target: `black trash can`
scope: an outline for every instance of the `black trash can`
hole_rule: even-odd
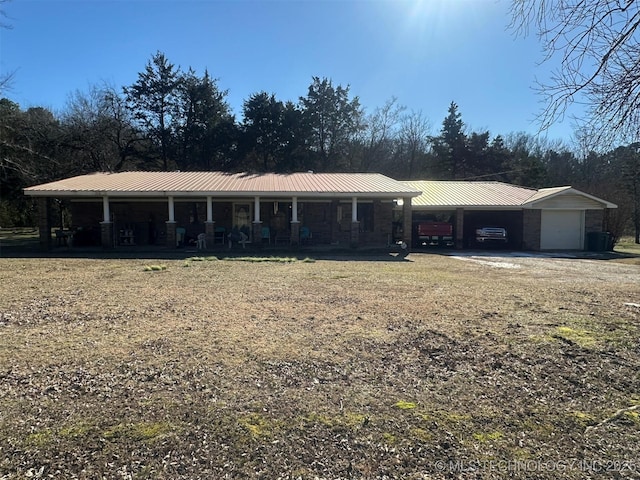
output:
[[[602,252],[610,250],[611,246],[611,241],[609,232],[589,232],[587,235],[587,251]]]

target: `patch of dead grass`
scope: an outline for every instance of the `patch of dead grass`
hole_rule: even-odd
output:
[[[461,473],[436,469],[438,460],[534,459],[558,462],[586,456],[601,461],[638,458],[639,423],[633,413],[602,424],[616,411],[639,402],[639,313],[623,304],[637,299],[640,283],[626,265],[610,266],[605,280],[602,268],[585,275],[584,264],[555,262],[505,269],[438,256],[413,254],[410,262],[370,260],[295,262],[202,261],[166,260],[161,275],[144,271],[144,260],[0,259],[0,450],[0,477],[19,478],[38,472],[72,478],[315,478],[448,478]],[[562,471],[562,478],[583,478],[583,471]],[[558,478],[558,471],[539,471],[535,478]],[[512,472],[514,478],[530,477],[531,472]]]

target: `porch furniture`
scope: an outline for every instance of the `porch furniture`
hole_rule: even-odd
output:
[[[310,227],[302,226],[300,229],[300,240],[301,244],[307,244],[311,243],[312,234],[309,228]]]
[[[177,227],[176,230],[176,246],[183,246],[186,234],[186,229],[182,227]]]
[[[249,239],[248,235],[236,227],[235,226],[228,235],[228,245],[231,250],[233,242],[235,242],[242,245],[243,248],[246,248],[246,243],[249,243]]]
[[[71,242],[73,237],[73,232],[71,231],[67,231],[59,229],[55,231],[55,234],[57,246],[71,246]]]
[[[225,241],[227,236],[226,233],[226,228],[221,226],[217,227],[215,227],[214,232],[214,244],[218,243],[224,244]]]
[[[206,235],[205,233],[201,233],[197,235],[197,249],[199,250],[203,250],[207,248],[206,241]]]
[[[264,244],[265,240],[266,240],[269,245],[271,242],[271,235],[270,228],[268,227],[262,227],[261,232],[261,239]]]

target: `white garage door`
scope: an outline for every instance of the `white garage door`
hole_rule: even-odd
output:
[[[584,211],[580,210],[543,210],[541,220],[541,250],[548,250],[555,249],[580,250],[584,250]]]

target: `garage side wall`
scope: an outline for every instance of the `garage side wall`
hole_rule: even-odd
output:
[[[585,210],[585,233],[598,232],[602,232],[604,227],[604,212],[603,208],[598,210]]]
[[[523,237],[522,248],[525,250],[533,250],[535,251],[540,250],[541,246],[540,242],[541,238],[541,210],[537,209],[525,209],[523,212]]]

